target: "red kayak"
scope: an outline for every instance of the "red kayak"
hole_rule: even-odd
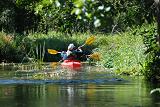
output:
[[[73,69],[80,69],[82,64],[81,63],[79,60],[65,60],[61,63],[62,67]]]

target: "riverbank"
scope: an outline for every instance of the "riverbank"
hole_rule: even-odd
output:
[[[140,27],[136,27],[138,28],[131,29],[126,32],[124,32],[113,34],[102,34],[98,33],[94,34],[89,33],[81,34],[82,33],[73,34],[73,37],[65,35],[62,33],[52,31],[47,34],[37,33],[31,33],[27,35],[5,34],[7,33],[1,32],[0,35],[0,47],[1,51],[0,55],[2,56],[0,60],[4,63],[16,62],[20,63],[29,62],[47,62],[58,61],[60,60],[60,56],[59,54],[55,55],[50,55],[47,51],[47,49],[54,49],[58,51],[66,50],[69,43],[73,43],[77,46],[84,44],[85,40],[92,35],[93,35],[97,38],[96,39],[93,44],[84,47],[84,48],[88,53],[92,53],[96,52],[100,53],[100,61],[96,62],[97,64],[105,67],[108,68],[114,69],[114,71],[118,74],[137,75],[141,74],[141,64],[143,64],[145,60],[145,54],[144,56],[145,47],[143,43],[143,38],[139,35],[134,33],[140,31]]]

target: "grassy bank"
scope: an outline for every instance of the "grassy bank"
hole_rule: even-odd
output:
[[[144,47],[143,40],[141,36],[135,35],[134,36],[133,31],[128,31],[130,32],[127,32],[119,34],[106,36],[105,35],[98,38],[97,43],[99,48],[102,55],[102,57],[101,64],[107,68],[113,68],[116,73],[121,74],[126,74],[135,75],[140,74],[141,64],[143,64],[145,60],[144,49],[145,49]]]
[[[0,35],[0,47],[1,51],[0,55],[2,56],[1,59],[1,63],[2,61],[11,62],[23,62],[28,61],[24,58],[42,59],[40,60],[47,61],[56,61],[60,60],[60,55],[52,55],[48,54],[47,50],[48,48],[57,50],[59,51],[66,50],[69,43],[73,43],[77,46],[79,46],[83,44],[88,37],[92,35],[92,34],[88,33],[84,34],[73,34],[73,36],[68,36],[61,33],[53,32],[49,32],[46,36],[46,34],[37,33],[26,35],[14,35],[8,34],[1,32]],[[111,68],[119,74],[123,73],[128,74],[135,75],[141,73],[139,72],[141,68],[140,64],[143,64],[145,59],[144,50],[143,38],[141,36],[133,34],[135,33],[134,32],[140,29],[138,28],[134,29],[127,32],[111,35],[103,34],[94,34],[96,36],[96,40],[92,45],[83,47],[85,48],[83,49],[88,51],[87,52],[95,51],[95,50],[99,52],[101,55],[101,60],[97,63],[107,68]]]

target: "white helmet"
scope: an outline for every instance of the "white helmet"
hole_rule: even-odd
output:
[[[71,50],[75,47],[73,43],[71,43],[70,45],[69,43],[68,50]]]

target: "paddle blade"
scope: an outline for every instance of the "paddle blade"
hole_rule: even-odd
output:
[[[58,62],[52,62],[51,65],[52,68],[56,68],[58,66]]]
[[[100,54],[98,53],[94,53],[90,55],[90,59],[91,58],[98,61],[100,60]]]
[[[89,45],[93,43],[95,40],[95,36],[93,36],[89,37],[86,41],[85,44]]]
[[[57,54],[59,52],[57,51],[52,49],[48,49],[48,53],[53,54]]]

